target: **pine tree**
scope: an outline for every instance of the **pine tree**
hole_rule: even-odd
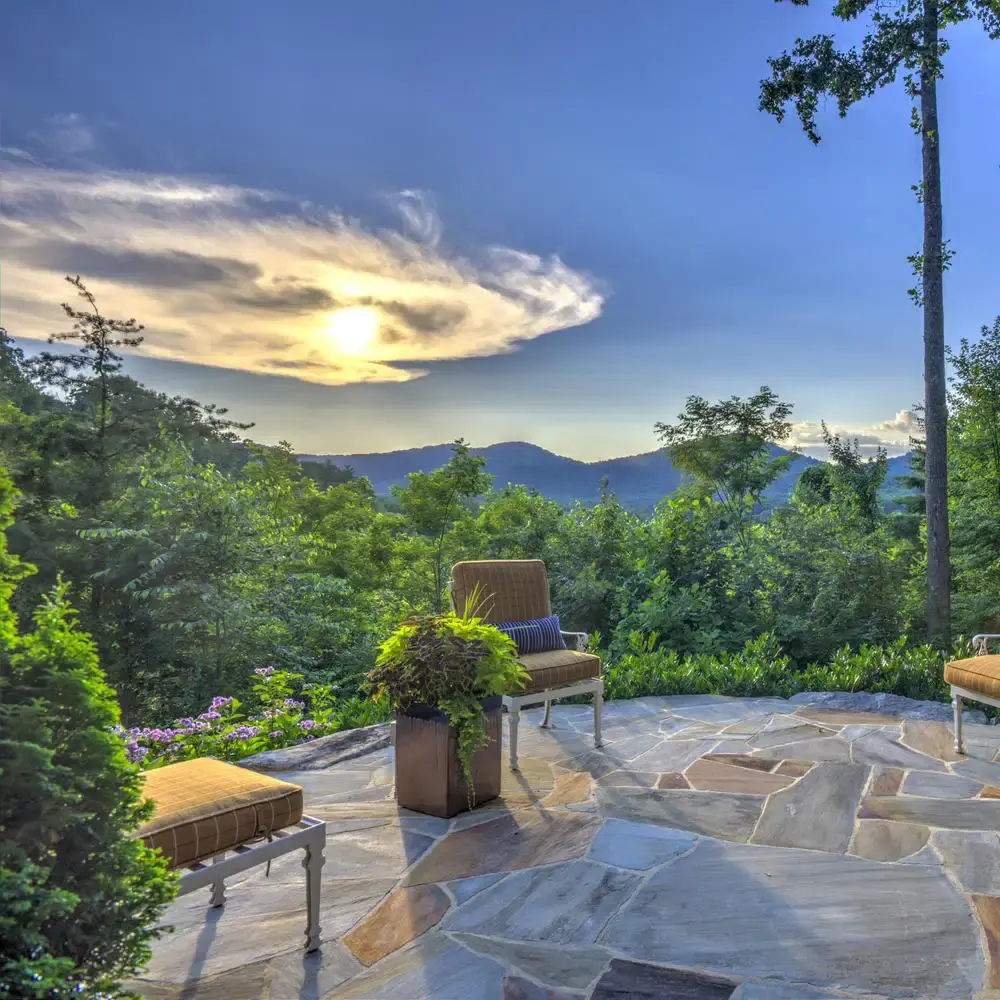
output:
[[[120,986],[121,979],[134,974],[147,962],[160,911],[173,895],[174,881],[162,858],[128,835],[149,815],[151,804],[142,800],[142,775],[126,758],[123,743],[113,731],[119,717],[113,691],[107,686],[90,638],[76,627],[62,583],[35,611],[33,630],[20,636],[9,604],[17,581],[33,570],[7,551],[4,530],[10,525],[15,493],[5,472],[0,468],[0,784],[0,993],[15,1000],[53,1000],[60,997],[109,998],[131,995]]]

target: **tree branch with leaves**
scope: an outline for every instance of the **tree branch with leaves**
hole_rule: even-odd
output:
[[[946,645],[950,628],[950,568],[947,481],[947,396],[944,335],[943,274],[954,257],[943,236],[937,85],[949,43],[941,35],[947,27],[977,19],[992,40],[1000,38],[1000,0],[900,0],[890,10],[879,0],[836,0],[831,13],[846,23],[870,13],[872,27],[859,48],[837,50],[832,36],[823,34],[797,41],[792,51],[767,60],[772,76],[760,83],[760,108],[781,122],[791,104],[808,138],[815,144],[821,142],[816,119],[821,97],[832,97],[842,118],[850,107],[896,81],[903,70],[906,93],[919,105],[912,108],[911,125],[921,138],[922,180],[914,188],[923,210],[923,250],[909,257],[919,281],[908,293],[923,310],[926,453],[927,583],[928,633],[933,640]],[[775,0],[805,7],[810,0]]]

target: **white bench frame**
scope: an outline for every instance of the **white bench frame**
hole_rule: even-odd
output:
[[[181,896],[206,886],[212,886],[210,908],[218,908],[225,904],[225,879],[298,849],[304,849],[303,866],[306,872],[306,896],[307,918],[305,950],[311,952],[319,948],[321,933],[320,923],[321,871],[325,861],[326,822],[304,814],[297,824],[272,832],[269,838],[238,846],[213,856],[211,863],[198,862],[185,868],[180,877],[177,896]]]
[[[1000,708],[1000,699],[993,698],[955,685],[951,685],[955,737],[954,748],[957,753],[966,754],[962,738],[962,725],[963,703],[965,699],[979,702]],[[979,634],[972,637],[972,644],[976,651],[976,655],[988,655],[988,640],[993,639],[1000,639],[1000,634]]]
[[[598,748],[602,747],[601,726],[601,718],[604,686],[602,678],[597,677],[576,683],[521,695],[506,695],[502,697],[502,702],[509,715],[509,752],[510,770],[518,771],[517,743],[520,713],[523,707],[545,703],[545,714],[540,726],[544,728],[555,728],[550,721],[551,701],[580,694],[593,693],[594,723],[594,745]],[[576,639],[576,651],[584,651],[588,638],[588,633],[560,631],[564,639]]]

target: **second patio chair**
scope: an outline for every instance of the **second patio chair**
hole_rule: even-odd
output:
[[[509,714],[510,768],[517,771],[517,742],[520,711],[523,707],[545,703],[545,714],[541,726],[550,726],[551,701],[579,694],[593,694],[595,746],[601,747],[601,716],[603,692],[599,658],[585,651],[588,634],[562,631],[552,619],[549,587],[545,564],[540,560],[460,561],[453,567],[450,588],[452,608],[462,614],[468,601],[475,600],[474,614],[487,623],[502,627],[516,640],[519,650],[518,660],[531,679],[524,690],[503,696],[503,703]],[[565,639],[572,639],[576,649],[567,649]]]

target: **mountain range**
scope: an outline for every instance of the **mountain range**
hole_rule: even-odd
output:
[[[623,505],[635,511],[648,511],[680,485],[683,473],[673,467],[662,451],[593,462],[585,462],[557,455],[533,444],[522,442],[506,442],[469,450],[472,454],[485,459],[487,472],[493,476],[494,488],[498,489],[509,483],[524,485],[563,505],[568,505],[577,500],[592,504],[598,497],[602,478],[607,477],[611,489]],[[451,445],[442,444],[384,453],[341,455],[301,455],[299,460],[325,463],[351,468],[355,474],[369,479],[377,495],[388,496],[392,485],[405,485],[407,473],[430,472],[445,465],[452,455]],[[788,499],[798,477],[805,468],[819,463],[816,459],[801,455],[794,459],[787,473],[778,479],[767,492],[770,503],[781,503]],[[909,455],[889,459],[889,469],[883,492],[891,497],[900,493],[894,478],[908,471]],[[788,454],[786,450],[772,445],[774,455]]]

